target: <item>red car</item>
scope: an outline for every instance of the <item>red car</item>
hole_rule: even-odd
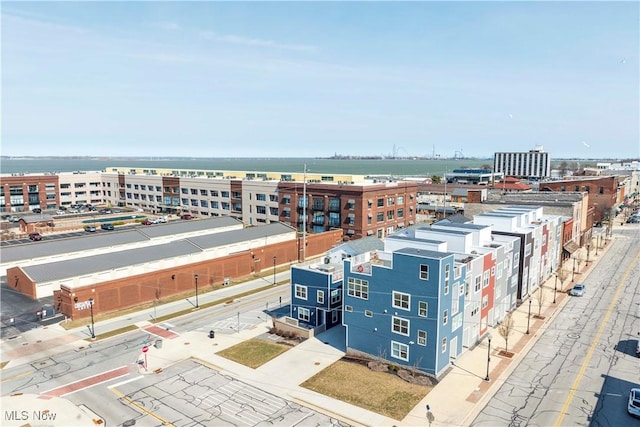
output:
[[[35,232],[29,234],[29,239],[33,241],[40,241],[42,240],[42,236],[39,233]]]
[[[141,223],[144,225],[151,225],[153,224],[150,220],[146,220]]]
[[[185,220],[189,220],[193,218],[192,215],[188,214],[183,214],[181,217],[181,219]]]

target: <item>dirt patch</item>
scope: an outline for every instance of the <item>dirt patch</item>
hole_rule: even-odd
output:
[[[404,381],[397,375],[386,372],[377,372],[368,368],[366,363],[342,359],[336,362],[302,384],[304,387],[400,421],[428,394],[432,387],[426,387]]]
[[[533,314],[535,315],[531,316],[535,319],[539,319],[542,320],[546,318],[546,316],[542,315]]]
[[[506,350],[502,350],[498,352],[498,355],[502,357],[511,358],[513,357],[515,353],[514,352],[504,351]]]

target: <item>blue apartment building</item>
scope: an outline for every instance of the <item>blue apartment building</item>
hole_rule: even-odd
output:
[[[344,261],[343,312],[343,324],[346,329],[346,346],[348,351],[381,358],[400,366],[415,368],[435,376],[441,375],[450,364],[451,359],[456,357],[462,352],[465,265],[454,261],[454,254],[412,247],[407,247],[388,252],[377,252],[350,258]]]
[[[342,288],[343,264],[319,264],[317,265],[291,266],[291,294],[290,317],[297,319],[300,325],[313,328],[325,325],[326,329],[341,323],[342,299]]]

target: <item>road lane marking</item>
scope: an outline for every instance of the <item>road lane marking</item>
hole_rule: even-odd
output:
[[[554,424],[555,427],[560,427],[575,393],[578,388],[586,370],[594,351],[598,344],[601,336],[612,312],[617,303],[618,298],[628,277],[640,258],[638,254],[626,270],[607,309],[605,316],[599,327],[597,332],[588,351],[585,359],[571,387],[568,395]]]
[[[109,381],[113,379],[123,377],[130,374],[130,366],[125,366],[118,368],[85,378],[81,380],[58,387],[41,393],[40,394],[45,395],[61,397],[75,392],[84,389]]]
[[[125,401],[132,406],[138,409],[142,413],[150,416],[156,419],[164,425],[168,426],[175,427],[175,425],[152,412],[146,408],[138,404],[134,401],[115,388],[112,387],[108,389],[121,399]]]
[[[125,380],[115,384],[108,386],[108,388],[118,387],[122,385],[136,381],[145,377],[143,375],[139,375],[139,376]]]

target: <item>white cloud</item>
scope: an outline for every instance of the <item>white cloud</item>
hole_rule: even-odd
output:
[[[212,41],[233,44],[255,47],[297,51],[305,51],[310,52],[318,50],[315,46],[294,44],[286,44],[280,43],[270,40],[257,39],[234,35],[220,35],[210,31],[201,31],[200,34],[203,38]]]

